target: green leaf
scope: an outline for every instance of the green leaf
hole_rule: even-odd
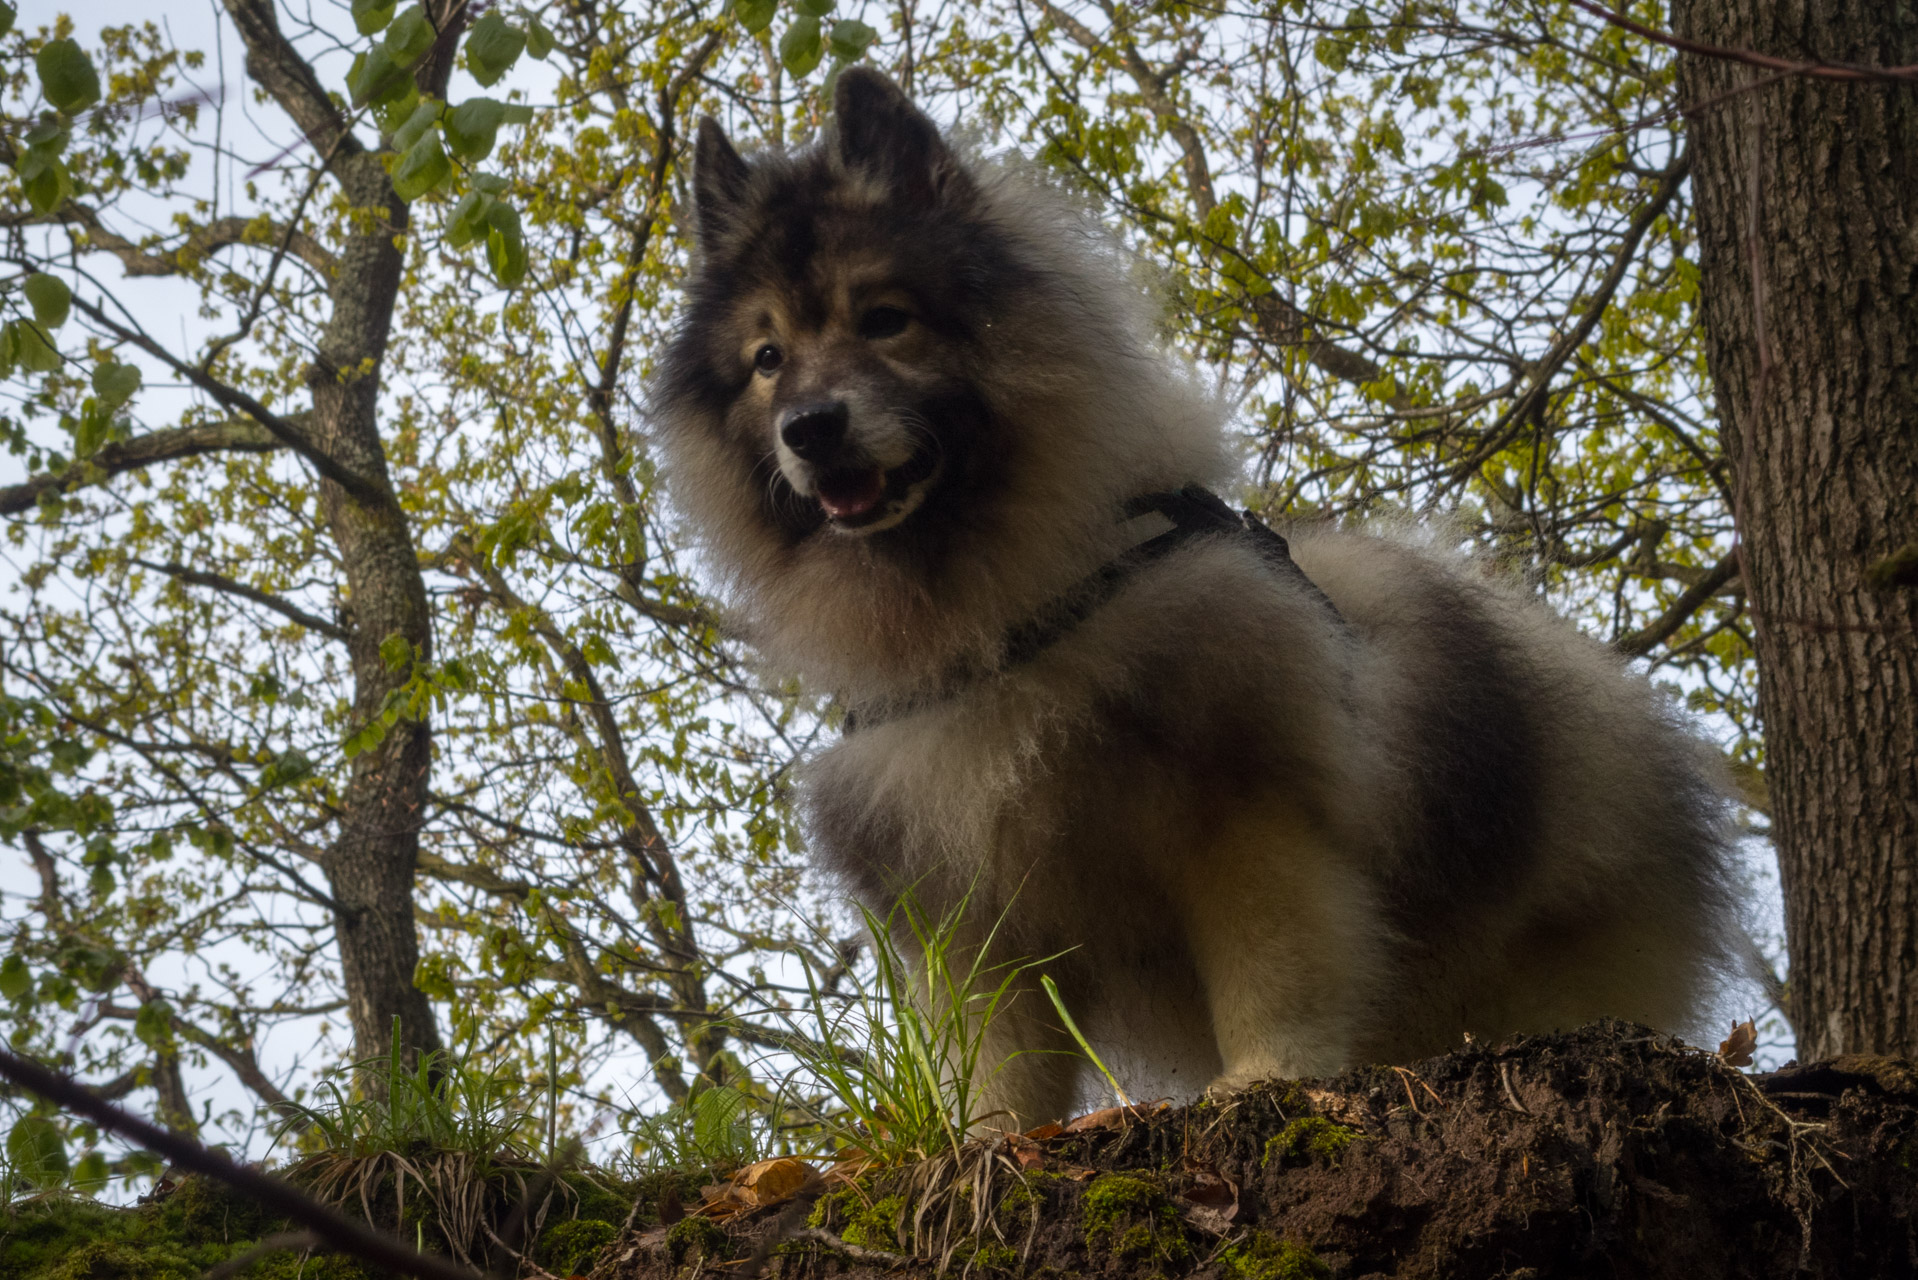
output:
[[[389,55],[397,65],[410,68],[431,48],[437,33],[418,4],[402,11],[386,30],[383,44]]]
[[[32,992],[33,984],[31,972],[23,957],[17,954],[10,954],[0,964],[0,995],[15,1005]]]
[[[316,771],[314,764],[305,753],[296,748],[290,748],[273,759],[261,772],[259,784],[262,791],[294,785],[313,776]]]
[[[397,673],[409,665],[413,658],[412,646],[404,635],[396,632],[385,637],[380,644],[379,652],[388,672]]]
[[[496,197],[477,189],[467,193],[454,208],[446,223],[445,240],[448,246],[457,251],[486,235],[488,228],[487,215]]]
[[[535,114],[533,107],[527,104],[506,104],[502,118],[502,123],[513,125],[524,125],[529,124],[533,121]]]
[[[13,333],[13,355],[20,368],[30,372],[50,373],[58,370],[62,363],[58,351],[52,347],[41,329],[32,324],[13,322],[6,325]]]
[[[96,366],[91,376],[91,383],[95,392],[108,407],[117,407],[128,401],[139,389],[142,384],[141,370],[137,366],[109,361]]]
[[[554,48],[556,41],[551,31],[536,18],[532,18],[526,31],[526,50],[534,59],[543,61]]]
[[[60,206],[72,192],[70,175],[65,165],[56,158],[37,151],[29,151],[22,160],[18,171],[30,206],[38,213],[48,213]]]
[[[834,6],[834,0],[794,0],[795,7],[804,14],[822,18],[830,14]]]
[[[36,55],[36,67],[43,95],[55,109],[67,115],[74,115],[100,100],[101,90],[99,77],[86,53],[71,39],[50,40]]]
[[[448,147],[456,157],[469,164],[476,164],[484,160],[494,147],[498,130],[506,110],[505,104],[485,97],[467,99],[447,115],[443,126]]]
[[[156,998],[141,1005],[133,1024],[136,1037],[150,1048],[160,1050],[169,1047],[173,1041],[172,1011],[170,1005],[163,999]]]
[[[18,1120],[9,1132],[6,1142],[7,1156],[15,1171],[37,1187],[46,1188],[57,1187],[65,1182],[69,1169],[64,1140],[59,1128],[49,1117],[29,1114]]]
[[[407,118],[392,134],[392,140],[395,150],[403,153],[411,149],[419,140],[440,118],[444,110],[444,104],[434,100],[428,100],[420,103]]]
[[[110,1170],[104,1154],[97,1150],[87,1153],[74,1167],[70,1181],[75,1189],[90,1195],[104,1189],[110,1181]]]
[[[489,87],[500,79],[518,58],[526,43],[524,34],[509,24],[495,11],[487,14],[474,25],[466,41],[466,50],[469,70],[481,85]]]
[[[12,30],[17,14],[15,6],[7,0],[0,0],[0,37],[3,37]]]
[[[732,0],[731,9],[746,31],[753,35],[758,35],[769,27],[777,12],[777,0]]]
[[[834,24],[830,37],[830,48],[835,58],[843,62],[856,62],[876,38],[878,34],[874,28],[856,19],[845,19]]]
[[[822,59],[824,48],[819,19],[809,14],[802,14],[793,21],[781,39],[779,47],[781,62],[789,73],[795,77],[803,77],[812,71]]]
[[[403,200],[412,201],[432,190],[451,175],[452,167],[443,149],[439,135],[429,131],[401,156],[393,172],[393,184],[396,194]]]
[[[96,898],[104,899],[112,893],[116,883],[113,871],[110,866],[104,864],[93,867],[89,875],[89,889]]]
[[[526,275],[527,262],[520,217],[515,209],[504,201],[496,200],[486,215],[489,227],[487,242],[488,261],[495,279],[504,287],[515,287]]]
[[[351,10],[356,29],[363,35],[373,35],[386,26],[393,18],[397,0],[352,0]]]
[[[58,277],[45,273],[35,273],[24,282],[23,291],[31,307],[37,322],[46,330],[55,330],[65,324],[70,311],[71,291],[68,285]]]
[[[88,398],[84,404],[74,429],[76,459],[91,457],[107,441],[111,424],[111,412],[95,398]]]

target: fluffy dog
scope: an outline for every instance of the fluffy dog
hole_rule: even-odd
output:
[[[883,75],[851,68],[838,79],[833,127],[812,147],[743,159],[711,119],[699,129],[694,184],[699,249],[680,326],[650,391],[674,499],[697,527],[763,659],[850,710],[848,731],[803,769],[808,828],[822,862],[881,914],[910,886],[935,916],[959,904],[1009,957],[1066,954],[1048,966],[1085,1033],[1137,1088],[1180,1094],[1441,1052],[1460,1038],[1571,1026],[1607,1014],[1674,1029],[1689,1025],[1732,946],[1724,804],[1710,756],[1620,660],[1470,562],[1407,539],[1308,529],[1285,541],[1224,511],[1196,484],[1231,488],[1238,473],[1216,403],[1155,339],[1151,300],[1110,236],[1041,180],[961,155]],[[1085,1084],[1070,1048],[1044,999],[1027,993],[988,1032],[989,1097],[1026,1123],[1065,1114]]]

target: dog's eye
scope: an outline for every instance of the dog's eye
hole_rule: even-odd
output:
[[[776,370],[782,362],[783,358],[782,354],[776,346],[768,344],[759,348],[754,356],[754,365],[759,372],[768,374]]]
[[[868,311],[861,317],[858,327],[859,336],[866,339],[881,339],[897,335],[905,329],[909,321],[908,313],[898,308],[889,306],[879,306]]]

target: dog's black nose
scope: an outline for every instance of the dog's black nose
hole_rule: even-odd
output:
[[[821,462],[831,458],[845,439],[849,418],[848,408],[844,401],[811,403],[798,406],[787,412],[780,429],[782,441],[799,457],[809,462]]]

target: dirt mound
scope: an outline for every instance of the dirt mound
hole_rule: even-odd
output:
[[[700,1215],[636,1225],[600,1255],[591,1280],[690,1280],[703,1272],[791,1277],[908,1275],[1188,1276],[1211,1280],[1391,1277],[1416,1280],[1540,1277],[1918,1277],[1918,1074],[1909,1062],[1855,1057],[1748,1077],[1708,1054],[1625,1024],[1601,1023],[1572,1034],[1468,1048],[1406,1068],[1364,1068],[1327,1080],[1273,1083],[1230,1098],[1136,1117],[1114,1115],[1080,1132],[998,1140],[913,1167],[811,1182],[795,1200],[713,1221]]]

